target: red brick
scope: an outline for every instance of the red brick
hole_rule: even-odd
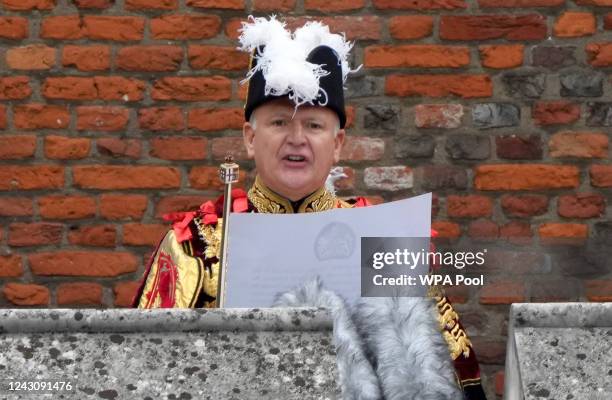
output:
[[[208,15],[167,15],[160,17],[151,19],[150,24],[151,34],[154,39],[189,40],[208,39],[217,35],[221,26],[221,20],[218,16]]]
[[[234,18],[228,20],[225,24],[224,32],[227,37],[232,40],[237,40],[240,35],[239,31],[242,26],[242,22],[246,22],[246,19]],[[281,0],[279,1],[285,1]],[[294,1],[296,0],[291,0]]]
[[[60,166],[44,165],[28,166],[0,165],[0,190],[22,190],[45,189],[59,189],[64,187],[64,168]]]
[[[524,283],[520,282],[498,282],[485,284],[485,285],[480,291],[480,304],[508,304],[520,302],[524,302],[526,299]]]
[[[419,128],[443,128],[447,129],[458,128],[461,124],[461,120],[464,114],[464,110],[462,104],[420,104],[415,107],[415,125]]]
[[[7,125],[7,111],[6,106],[0,104],[0,130],[3,129],[5,129]]]
[[[175,71],[179,68],[183,58],[183,48],[176,46],[132,46],[122,48],[117,52],[116,64],[117,68],[127,71],[141,71],[154,72]]]
[[[505,213],[510,216],[519,217],[530,217],[545,214],[548,210],[548,198],[543,195],[526,194],[522,195],[504,195],[501,199],[501,205]]]
[[[180,185],[180,172],[177,168],[171,167],[146,165],[146,166],[77,165],[73,167],[74,186],[82,188],[95,189],[165,189],[178,188]]]
[[[77,130],[102,131],[121,131],[126,129],[129,119],[129,110],[123,107],[109,106],[80,106],[76,108],[77,114]]]
[[[538,102],[534,103],[532,111],[532,117],[536,125],[570,124],[579,120],[580,118],[580,105],[566,101],[547,101],[545,102]]]
[[[157,80],[154,85],[151,95],[154,100],[203,101],[212,101],[229,100],[231,96],[231,80],[226,77],[220,76],[208,76],[206,77],[167,77]]]
[[[519,136],[514,134],[495,136],[496,148],[496,152],[499,159],[527,159],[529,160],[542,159],[543,153],[541,137],[535,133],[528,136],[523,135]]]
[[[588,236],[588,227],[586,224],[572,223],[546,223],[540,225],[538,229],[540,238],[542,244],[551,245],[559,244],[566,245],[582,245]]]
[[[72,2],[76,7],[86,9],[104,9],[108,8],[112,6],[115,0],[72,0]]]
[[[2,291],[7,300],[16,305],[23,306],[31,306],[38,305],[47,306],[49,303],[49,291],[47,287],[41,285],[17,283],[11,282],[4,286]]]
[[[612,187],[612,165],[592,165],[590,168],[589,173],[592,186],[597,187]]]
[[[81,18],[78,14],[73,15],[51,16],[41,19],[40,37],[44,39],[75,40],[85,37],[86,33]]]
[[[590,43],[586,45],[586,50],[588,62],[593,66],[598,67],[607,67],[612,66],[612,43]]]
[[[579,184],[579,171],[577,167],[564,165],[522,164],[500,164],[496,165],[483,165],[475,167],[475,178],[474,185],[477,190],[536,190],[569,188],[576,188]]]
[[[253,9],[257,11],[279,11],[286,12],[294,10],[296,4],[296,0],[253,0]]]
[[[24,104],[14,106],[14,124],[16,128],[31,130],[51,128],[49,129],[67,128],[70,120],[70,115],[67,107],[62,106],[38,104]]]
[[[490,197],[475,195],[460,196],[456,195],[449,195],[447,199],[447,212],[450,217],[465,218],[487,217],[492,215],[492,211],[493,203]]]
[[[500,227],[500,237],[514,244],[529,244],[533,235],[530,224],[526,222],[518,221],[510,221],[510,222]]]
[[[32,273],[36,275],[51,276],[77,276],[100,277],[114,277],[123,274],[137,271],[138,261],[134,254],[119,251],[107,252],[93,251],[89,252],[85,251],[60,251],[58,252],[48,252],[29,255],[28,257]]]
[[[605,213],[606,204],[605,199],[601,194],[591,193],[579,193],[574,195],[565,195],[559,196],[557,209],[560,216],[568,218],[597,218],[603,216]]]
[[[189,110],[188,118],[188,126],[190,129],[194,129],[202,131],[216,131],[228,129],[242,129],[244,122],[244,110],[241,108],[197,108]]]
[[[216,138],[212,140],[212,155],[215,160],[222,160],[229,154],[233,156],[235,160],[243,161],[248,159],[246,151],[244,147],[243,138],[241,137],[222,137],[220,138]]]
[[[494,8],[515,8],[538,7],[550,7],[562,5],[565,3],[565,0],[478,0],[479,6],[483,8],[491,7]]]
[[[612,28],[612,13],[609,13],[604,16],[604,29],[607,30],[611,30]]]
[[[21,159],[34,156],[36,148],[36,136],[32,135],[2,135],[0,138],[0,159]]]
[[[91,146],[90,139],[86,138],[78,138],[50,135],[45,137],[45,156],[50,159],[81,159],[86,158],[89,154]]]
[[[364,63],[365,67],[376,68],[410,67],[433,68],[457,68],[469,65],[470,61],[469,47],[459,46],[425,45],[420,44],[418,45],[403,45],[397,46],[381,45],[369,46],[365,48]]]
[[[612,0],[574,0],[577,5],[598,6],[612,6]]]
[[[97,283],[81,282],[76,282],[72,283],[64,283],[59,285],[57,289],[57,304],[61,306],[66,305],[85,305],[87,306],[102,305],[103,289],[101,285]]]
[[[172,10],[178,8],[178,0],[126,0],[125,5],[125,10],[146,10],[150,9],[161,10]]]
[[[22,258],[18,255],[13,254],[9,255],[0,256],[0,278],[14,277],[18,277],[22,276],[23,272]]]
[[[28,97],[32,94],[32,90],[29,84],[29,78],[21,76],[13,76],[9,77],[0,77],[0,100],[24,99]]]
[[[110,69],[110,47],[106,46],[64,46],[62,53],[62,65],[65,67],[73,67],[83,71],[97,71]]]
[[[119,16],[97,15],[88,15],[83,18],[84,29],[88,38],[92,40],[132,41],[138,41],[143,39],[145,19],[140,17]]]
[[[43,96],[49,99],[72,100],[93,100],[97,98],[97,89],[93,78],[83,77],[50,77],[45,79],[42,89]]]
[[[116,243],[116,228],[112,225],[90,225],[86,226],[76,227],[70,229],[68,236],[69,244],[86,246],[109,247],[115,247]]]
[[[467,232],[469,237],[473,239],[482,241],[485,240],[493,240],[499,238],[499,229],[498,225],[494,222],[489,220],[478,220],[470,222]]]
[[[150,155],[153,157],[169,160],[202,160],[206,158],[207,154],[207,139],[194,137],[166,137],[162,138],[155,138],[150,141]]]
[[[481,40],[496,39],[519,40],[542,40],[546,38],[547,34],[546,18],[538,14],[531,14],[527,15],[479,15],[475,16],[465,15],[444,15],[440,17],[440,38],[446,40]]]
[[[6,51],[6,62],[9,68],[19,70],[47,70],[55,66],[55,49],[42,44],[34,44],[20,47],[10,48]]]
[[[594,302],[612,302],[612,280],[591,280],[585,282],[585,294],[588,300]]]
[[[437,75],[387,75],[385,83],[385,94],[393,96],[413,96],[444,97],[452,95],[464,98],[492,97],[493,93],[493,85],[489,76],[485,75],[453,75],[439,74]]]
[[[462,9],[467,8],[466,0],[408,0],[410,1],[402,0],[372,0],[374,7],[381,9],[399,9],[422,10],[445,10]]]
[[[29,34],[28,21],[26,18],[18,17],[7,16],[5,17],[0,17],[0,38],[9,39],[23,39],[27,38]]]
[[[461,227],[456,223],[448,221],[433,221],[431,228],[436,231],[437,231],[438,235],[437,237],[441,239],[455,239],[461,237]]]
[[[589,158],[608,158],[608,134],[591,132],[560,132],[552,136],[549,141],[549,148],[550,156],[555,158],[564,157]]]
[[[149,108],[139,109],[138,116],[140,128],[144,130],[157,131],[180,131],[186,128],[182,110],[178,107],[153,107]]]
[[[123,244],[130,246],[157,246],[169,229],[169,226],[165,224],[149,224],[131,223],[123,225]]]
[[[146,210],[148,203],[148,198],[144,195],[103,194],[100,198],[100,216],[106,219],[112,220],[133,219],[141,219]]]
[[[323,0],[305,0],[304,5],[306,10],[313,10],[323,12],[341,12],[352,11],[360,9],[365,6],[365,0],[337,0],[333,1]]]
[[[131,78],[107,76],[109,77],[98,76],[94,78],[95,85],[98,90],[98,96],[100,100],[121,100],[125,102],[132,101],[139,101],[144,98],[145,84],[143,81]]]
[[[384,140],[380,138],[376,138],[356,136],[352,136],[348,135],[340,154],[340,160],[361,161],[370,161],[379,160],[384,156],[385,146]]]
[[[591,13],[587,12],[566,11],[559,16],[555,23],[553,30],[554,35],[558,37],[573,37],[588,36],[594,34],[597,28],[596,16]]]
[[[223,185],[219,178],[218,168],[211,166],[194,166],[189,173],[189,177],[190,187],[197,189],[223,191]],[[240,169],[237,187],[244,186],[246,179],[246,171]]]
[[[175,212],[192,211],[197,210],[202,204],[211,199],[209,197],[189,195],[181,195],[177,196],[167,196],[160,199],[155,206],[155,218],[162,218],[164,214]],[[202,167],[198,166],[193,168],[191,172],[193,173],[194,170],[207,168],[214,169],[217,173],[217,179],[218,177],[218,168],[214,167]],[[190,176],[191,187],[195,187],[192,181],[191,173]],[[245,175],[244,171],[240,171]],[[200,174],[196,175],[200,177]]]
[[[350,40],[361,39],[370,39],[377,40],[381,38],[381,18],[377,16],[335,16],[333,17],[288,17],[284,20],[287,22],[287,28],[294,30],[302,26],[309,21],[319,21],[326,25],[328,25],[332,33],[346,34],[346,38]]]
[[[8,10],[17,11],[45,10],[49,10],[53,9],[56,5],[56,0],[1,0],[0,2],[4,8]]]
[[[140,158],[142,147],[141,141],[137,139],[103,138],[99,138],[96,142],[98,153],[105,156],[118,157],[127,157],[135,159]]]
[[[14,197],[2,196],[0,199],[0,216],[29,216],[33,215],[33,202],[31,198],[27,197]]]
[[[249,54],[238,50],[234,47],[226,46],[200,45],[191,45],[188,49],[188,53],[189,63],[192,69],[209,69],[232,70],[238,70],[247,69],[249,65]]]
[[[244,0],[187,0],[186,5],[190,7],[199,8],[225,9],[244,10],[245,6]]]
[[[50,196],[40,197],[38,200],[40,214],[43,218],[52,219],[80,219],[94,217],[96,212],[96,203],[94,197],[80,196],[70,196],[52,195]]]
[[[120,282],[116,283],[113,289],[114,295],[115,296],[114,305],[116,307],[131,307],[132,302],[141,283],[137,281],[127,281],[125,282]]]
[[[405,39],[417,39],[426,37],[431,35],[433,31],[433,22],[434,24],[433,16],[419,15],[406,15],[402,16],[394,16],[389,19],[389,29],[390,33],[393,38],[402,40]]]
[[[12,223],[9,227],[9,235],[8,242],[9,246],[36,246],[54,244],[58,244],[62,241],[63,228],[62,224],[42,222],[43,223]]]
[[[520,44],[518,45],[483,45],[479,46],[481,62],[484,67],[496,69],[503,69],[519,67],[523,64],[524,54],[524,45]]]

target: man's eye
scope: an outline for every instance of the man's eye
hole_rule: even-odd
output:
[[[321,129],[324,127],[321,124],[312,122],[308,124],[310,129],[314,129],[319,130],[317,129]]]
[[[273,126],[284,126],[286,125],[286,121],[281,119],[277,120],[273,120],[272,123]]]

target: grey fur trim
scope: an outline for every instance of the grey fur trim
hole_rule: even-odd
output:
[[[422,298],[362,298],[356,305],[352,313],[342,298],[322,287],[322,282],[318,278],[298,288],[279,296],[274,305],[278,307],[325,307],[331,309],[334,319],[334,343],[336,347],[341,389],[345,400],[405,399],[412,400],[461,400],[463,395],[454,381],[454,370],[447,345],[440,332],[437,320],[437,312],[431,300]]]
[[[440,333],[437,315],[433,302],[429,299],[417,297],[399,297],[397,298],[362,298],[357,304],[354,317],[356,323],[370,355],[386,399],[391,400],[437,400],[464,399],[454,379],[454,371],[447,344]]]
[[[365,356],[362,343],[344,300],[334,293],[323,288],[321,280],[317,278],[295,290],[280,295],[275,302],[274,307],[322,307],[331,309],[334,320],[334,330],[333,334],[336,351],[340,385],[344,400],[377,400],[382,398],[377,377],[370,363]]]

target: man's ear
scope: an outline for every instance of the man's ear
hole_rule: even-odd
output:
[[[254,147],[255,131],[252,126],[249,122],[245,122],[243,126],[243,139],[244,143],[247,153],[248,159],[254,159]]]
[[[337,163],[340,161],[340,155],[344,142],[346,134],[344,129],[340,129],[336,134],[334,140],[334,162]]]

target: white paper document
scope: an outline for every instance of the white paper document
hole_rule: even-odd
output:
[[[280,214],[234,213],[230,216],[226,279],[226,291],[225,308],[260,307],[270,307],[278,294],[291,290],[318,276],[323,280],[324,287],[352,301],[360,296],[361,237],[430,237],[432,195],[429,193],[415,197],[374,206],[349,209],[336,209],[322,212],[284,215]]]

